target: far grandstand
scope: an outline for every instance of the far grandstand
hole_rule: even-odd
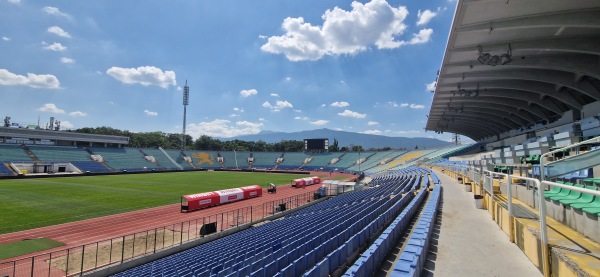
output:
[[[129,138],[125,136],[114,136],[56,131],[0,127],[0,160],[2,164],[0,171],[1,176],[41,176],[47,174],[93,174],[198,170],[280,170],[335,171],[352,173],[369,172],[379,172],[391,169],[404,167],[435,150],[410,151],[402,150],[392,150],[380,152],[366,151],[329,152],[325,151],[284,152],[225,151],[185,149],[139,148],[128,146]],[[18,136],[19,140],[14,139]]]

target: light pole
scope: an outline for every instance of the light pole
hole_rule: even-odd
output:
[[[358,169],[359,167],[359,173],[361,170],[361,163],[362,163],[361,159],[361,155],[360,148],[358,152],[359,156],[359,165]]]

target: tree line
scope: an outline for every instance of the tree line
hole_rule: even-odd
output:
[[[261,140],[255,142],[238,140],[223,141],[204,135],[195,140],[189,135],[185,135],[186,149],[195,150],[231,151],[235,150],[240,151],[275,152],[302,152],[304,147],[304,141],[284,140],[272,144]],[[121,130],[104,126],[93,128],[87,127],[74,130],[76,132],[81,133],[105,135],[124,136],[129,138],[129,146],[140,148],[156,148],[161,147],[167,149],[177,149],[181,148],[181,134],[175,133],[166,133],[158,131],[152,132],[141,132],[137,133],[126,130]]]
[[[279,142],[269,143],[261,140],[257,141],[249,141],[235,140],[223,141],[204,134],[195,140],[189,135],[185,135],[186,149],[193,150],[234,151],[279,152],[304,152],[304,142],[295,140],[283,140]],[[74,132],[81,133],[105,135],[124,136],[129,138],[129,146],[140,148],[156,148],[161,147],[167,149],[181,149],[181,134],[175,133],[166,133],[158,131],[150,132],[133,132],[104,126],[94,128],[88,127],[76,129]],[[393,149],[390,147],[364,149],[361,145],[345,146],[340,147],[336,138],[329,146],[329,152],[344,152],[351,151],[355,152],[364,151],[386,151]]]

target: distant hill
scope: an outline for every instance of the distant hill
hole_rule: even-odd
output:
[[[418,137],[413,138],[397,137],[391,137],[387,136],[366,134],[332,130],[324,128],[324,129],[309,130],[305,131],[288,133],[281,132],[265,131],[252,135],[244,135],[228,138],[218,138],[223,141],[237,140],[248,141],[256,141],[261,140],[270,143],[280,142],[282,140],[297,140],[301,141],[305,139],[318,138],[328,138],[331,145],[333,142],[334,138],[338,140],[340,148],[345,146],[354,145],[361,145],[364,149],[375,148],[384,148],[384,147],[413,149],[417,146],[421,149],[437,148],[450,145],[451,143],[437,139]]]

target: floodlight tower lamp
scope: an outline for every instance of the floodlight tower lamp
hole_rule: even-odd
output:
[[[510,43],[509,44],[509,49],[507,54],[502,54],[500,57],[500,62],[503,66],[504,65],[512,61],[512,49]]]
[[[482,64],[488,65],[495,66],[499,64],[503,65],[507,64],[512,61],[512,49],[510,43],[508,44],[509,48],[506,54],[503,54],[499,56],[497,55],[492,55],[489,53],[483,53],[481,44],[478,47],[478,61]]]

